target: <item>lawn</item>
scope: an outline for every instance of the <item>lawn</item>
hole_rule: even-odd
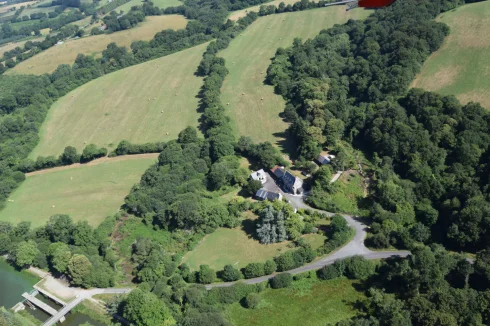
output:
[[[78,54],[93,55],[99,56],[106,49],[108,44],[115,42],[120,46],[124,46],[129,47],[134,40],[151,40],[157,32],[166,29],[180,29],[185,28],[187,21],[182,15],[166,15],[164,16],[156,16],[146,17],[145,21],[138,26],[131,29],[114,33],[92,36],[69,40],[60,45],[52,47],[20,63],[10,70],[5,74],[32,74],[39,75],[52,72],[61,64],[73,64]]]
[[[285,102],[282,97],[275,94],[272,86],[264,84],[267,69],[278,47],[289,47],[295,38],[299,37],[304,39],[314,37],[323,29],[331,27],[335,24],[346,22],[349,18],[358,19],[366,17],[370,12],[361,9],[357,9],[347,12],[343,6],[318,9],[261,17],[233,40],[228,48],[218,54],[226,59],[226,65],[229,70],[229,74],[225,79],[222,89],[222,101],[229,110],[229,115],[232,119],[237,134],[250,136],[255,142],[268,141],[279,145],[291,153],[294,149],[285,147],[292,145],[283,143],[284,135],[287,125],[278,115],[284,110]]]
[[[124,201],[132,186],[139,181],[142,174],[157,159],[153,158],[126,159],[122,160],[114,159],[90,165],[90,164],[67,169],[30,176],[10,196],[6,206],[0,213],[0,220],[15,223],[22,221],[31,221],[33,226],[43,225],[53,214],[69,214],[75,221],[82,220],[87,220],[91,225],[96,226],[107,216],[116,213]]]
[[[417,87],[447,95],[455,95],[463,104],[471,101],[480,102],[485,108],[490,109],[490,37],[490,1],[468,4],[441,15],[438,20],[448,25],[451,31],[440,50],[431,55],[424,65],[420,74],[412,84],[412,87]]]
[[[262,301],[257,309],[248,309],[244,308],[238,303],[228,306],[226,313],[234,325],[239,326],[270,326],[297,325],[320,326],[331,324],[347,319],[356,315],[356,312],[353,306],[357,300],[365,300],[365,296],[360,292],[356,291],[354,282],[346,279],[337,279],[329,281],[314,282],[310,289],[298,288],[294,288],[294,282],[293,288],[277,289],[278,290],[266,289],[260,294]],[[301,280],[301,282],[309,280]]]
[[[183,263],[188,264],[192,270],[197,270],[201,264],[207,264],[212,268],[216,270],[220,270],[227,264],[231,264],[238,268],[244,267],[251,262],[264,262],[288,250],[293,249],[288,247],[289,241],[267,245],[261,244],[250,235],[250,229],[254,229],[252,219],[244,219],[242,226],[234,229],[224,228],[219,228],[211,234],[207,236],[191,251],[186,254],[183,259]],[[313,248],[317,248],[321,246],[326,238],[322,235],[316,234],[309,234],[302,237],[311,244]]]
[[[122,140],[128,140],[134,143],[165,141],[175,138],[181,130],[188,126],[197,126],[199,115],[197,111],[198,103],[196,96],[202,84],[202,79],[194,75],[207,44],[202,45],[112,73],[92,81],[76,89],[57,101],[49,111],[40,133],[40,142],[31,154],[32,158],[42,155],[60,155],[65,146],[71,145],[82,151],[85,142],[113,148]]]

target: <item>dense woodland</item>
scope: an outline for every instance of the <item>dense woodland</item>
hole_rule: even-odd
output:
[[[473,103],[463,106],[453,97],[445,97],[420,90],[412,90],[405,96],[407,88],[428,55],[438,49],[448,32],[448,27],[433,20],[436,15],[452,8],[459,3],[445,1],[404,1],[386,10],[376,12],[363,22],[351,21],[323,32],[314,39],[302,43],[298,41],[289,49],[279,49],[268,73],[268,81],[275,85],[275,90],[290,101],[284,112],[292,123],[291,130],[299,142],[299,155],[310,158],[315,157],[323,146],[343,151],[344,141],[350,142],[371,157],[376,169],[372,193],[371,217],[373,221],[371,244],[379,248],[394,246],[411,249],[415,242],[426,243],[439,242],[457,250],[477,251],[485,248],[489,243],[490,220],[488,216],[488,160],[490,140],[488,125],[490,114],[478,104]],[[319,197],[330,192],[327,185],[314,187],[314,196]],[[322,205],[322,201],[317,199],[316,204]]]
[[[279,49],[268,71],[267,80],[288,101],[284,116],[291,122],[290,133],[297,138],[299,161],[312,160],[323,147],[336,151],[341,162],[351,146],[364,152],[374,166],[369,206],[371,226],[369,245],[378,248],[396,247],[410,249],[413,255],[377,263],[356,256],[304,275],[279,274],[266,283],[254,285],[237,284],[231,287],[207,290],[202,286],[217,280],[232,281],[288,271],[336,249],[353,235],[342,216],[332,216],[327,242],[316,251],[301,241],[300,235],[314,231],[314,222],[323,216],[294,211],[284,202],[251,205],[245,200],[219,201],[218,197],[235,186],[253,193],[256,185],[249,183],[247,170],[240,166],[240,155],[264,167],[286,163],[270,143],[253,144],[249,138],[236,139],[220,97],[220,88],[228,72],[225,61],[216,54],[260,15],[313,8],[317,6],[305,1],[293,6],[262,7],[259,14],[251,13],[234,23],[225,19],[230,10],[241,9],[261,2],[196,1],[186,0],[182,6],[161,10],[148,3],[132,11],[126,19],[148,15],[180,13],[193,20],[181,31],[161,31],[152,41],[135,41],[129,50],[111,43],[98,60],[80,55],[73,66],[61,65],[53,74],[41,76],[0,76],[0,112],[0,200],[4,200],[24,178],[23,173],[41,168],[89,160],[105,154],[105,150],[89,145],[81,155],[68,146],[58,158],[25,159],[38,141],[38,129],[53,101],[82,84],[107,73],[211,40],[196,73],[205,78],[199,95],[203,138],[192,128],[183,129],[176,140],[165,143],[136,145],[121,141],[112,156],[155,151],[160,153],[157,163],[148,169],[126,199],[123,209],[141,218],[148,228],[170,232],[190,250],[204,234],[212,232],[218,227],[236,227],[241,221],[243,211],[253,209],[258,216],[255,237],[264,244],[292,239],[297,247],[265,262],[254,262],[239,270],[230,265],[218,272],[203,264],[196,272],[181,264],[181,253],[170,253],[161,245],[147,238],[138,238],[131,246],[132,277],[138,288],[124,298],[117,297],[107,305],[111,313],[118,313],[135,325],[231,325],[224,313],[227,305],[238,302],[252,310],[260,304],[260,291],[287,287],[303,278],[314,278],[321,282],[341,277],[359,280],[369,299],[355,306],[360,315],[337,325],[490,325],[489,179],[489,114],[478,104],[461,105],[455,98],[407,88],[429,54],[438,49],[449,32],[448,27],[433,20],[437,15],[463,4],[459,1],[406,0],[374,13],[363,22],[351,21],[322,32],[315,38],[304,43],[297,39],[289,49]],[[65,214],[51,217],[47,225],[31,231],[29,223],[0,223],[0,254],[8,253],[11,261],[19,267],[34,265],[65,275],[76,285],[107,287],[117,282],[116,265],[120,257],[107,237],[113,232],[117,217],[109,218],[96,229],[83,222],[75,223]],[[322,200],[334,189],[328,183],[332,170],[323,166],[314,176],[311,204],[328,210],[330,202]],[[120,18],[108,16],[114,30],[129,26]],[[474,261],[447,251],[442,245],[450,250],[475,252]],[[0,311],[0,319],[12,317]]]

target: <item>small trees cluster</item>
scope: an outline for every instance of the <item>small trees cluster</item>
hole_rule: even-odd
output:
[[[260,212],[259,218],[257,222],[257,226],[256,233],[258,238],[260,242],[264,244],[268,244],[285,241],[287,238],[287,236],[284,218],[284,213],[281,211],[277,211],[271,206],[273,205],[269,205]]]

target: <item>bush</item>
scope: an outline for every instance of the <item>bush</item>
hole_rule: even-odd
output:
[[[246,308],[253,309],[257,308],[259,305],[261,301],[261,298],[259,294],[255,293],[250,293],[245,299],[245,304]]]
[[[337,269],[335,265],[327,265],[322,268],[317,272],[318,278],[322,279],[323,280],[329,280],[337,278],[341,276],[341,274],[339,270]]]
[[[373,262],[368,260],[361,256],[354,256],[344,260],[345,271],[345,275],[349,278],[354,279],[365,279],[374,274],[375,270],[375,266]]]
[[[244,269],[244,275],[246,279],[251,278],[263,276],[265,275],[264,266],[264,264],[262,263],[249,263]]]
[[[216,278],[216,274],[214,270],[212,269],[207,265],[200,265],[200,269],[198,273],[197,274],[197,279],[199,283],[204,284],[209,284],[214,282]]]
[[[273,289],[276,289],[285,288],[292,284],[293,279],[292,275],[289,273],[281,273],[276,276],[270,280],[270,284]]]
[[[224,281],[229,282],[239,280],[241,277],[242,279],[242,274],[239,270],[235,268],[231,265],[225,265],[223,271],[221,271],[220,276],[220,278]]]
[[[264,271],[265,275],[269,275],[274,273],[277,269],[277,264],[272,260],[268,260],[264,265]]]

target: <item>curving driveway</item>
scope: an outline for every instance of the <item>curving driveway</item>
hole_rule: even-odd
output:
[[[365,246],[364,241],[367,235],[366,228],[368,227],[353,216],[340,214],[355,231],[355,235],[353,239],[344,246],[329,255],[311,263],[286,272],[296,274],[308,271],[320,269],[324,266],[332,264],[336,261],[357,255],[362,256],[367,259],[383,259],[395,256],[405,257],[409,255],[410,251],[372,251]],[[331,216],[336,215],[333,213],[312,208],[304,203],[303,198],[299,196],[294,196],[280,191],[293,207],[312,210]],[[266,281],[274,277],[278,273],[250,279],[247,279],[238,281],[248,284],[254,284]],[[226,287],[232,285],[237,282],[225,282],[205,285],[206,289],[211,289],[215,287]],[[267,190],[278,191],[278,187],[268,182],[264,186]]]

